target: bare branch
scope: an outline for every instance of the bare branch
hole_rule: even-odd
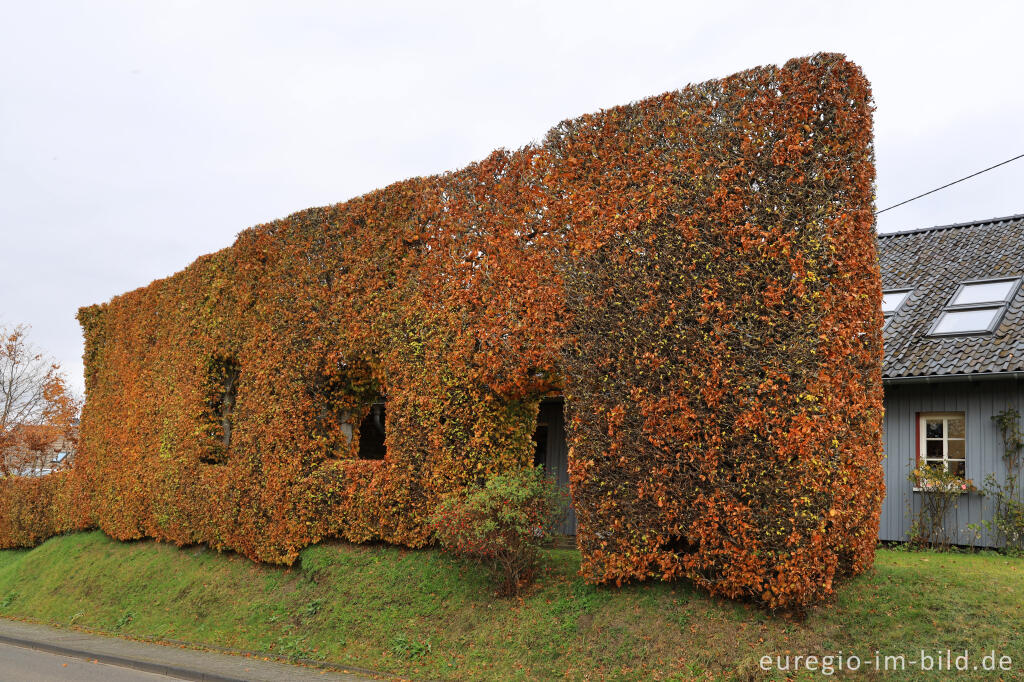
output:
[[[0,326],[0,477],[19,475],[39,475],[53,469],[55,465],[66,466],[66,458],[58,454],[73,452],[80,401],[68,391],[65,378],[58,364],[33,347],[28,338],[28,327],[23,324],[10,328]]]

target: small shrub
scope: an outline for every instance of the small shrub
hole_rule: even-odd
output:
[[[540,547],[553,536],[556,525],[567,510],[568,495],[538,468],[526,468],[493,477],[482,486],[469,489],[464,495],[451,497],[441,503],[431,519],[431,526],[437,540],[445,551],[480,562],[490,570],[500,596],[514,596],[534,580]]]

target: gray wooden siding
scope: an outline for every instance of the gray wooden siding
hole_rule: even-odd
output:
[[[914,466],[916,454],[916,414],[923,412],[964,412],[966,420],[966,474],[980,489],[988,475],[993,474],[1001,481],[1005,479],[1002,438],[991,417],[1011,406],[1024,414],[1024,381],[1019,380],[990,380],[966,382],[888,384],[885,389],[884,447],[886,455],[884,463],[887,493],[883,504],[879,534],[881,540],[902,541],[907,539],[913,514],[919,509],[921,493],[913,491],[909,476]],[[995,540],[985,535],[979,541],[966,525],[980,523],[983,518],[992,518],[992,504],[977,493],[961,496],[958,508],[947,516],[946,527],[955,544],[992,546]]]

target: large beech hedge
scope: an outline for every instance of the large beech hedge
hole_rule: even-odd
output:
[[[830,594],[836,579],[872,564],[881,498],[881,312],[872,200],[874,175],[869,85],[858,68],[838,55],[821,54],[737,74],[558,124],[540,145],[500,152],[454,173],[407,180],[341,204],[308,210],[242,232],[233,246],[199,259],[182,272],[78,313],[86,336],[87,396],[75,469],[52,481],[0,480],[0,546],[27,546],[54,532],[95,525],[119,540],[151,537],[181,545],[202,542],[262,561],[292,563],[301,547],[329,536],[421,546],[430,541],[428,516],[441,499],[473,482],[530,463],[539,399],[557,389],[566,395],[571,480],[585,577],[595,582],[686,576],[716,593],[780,607],[806,606]],[[358,459],[358,428],[376,396],[386,396],[387,456],[382,460]]]

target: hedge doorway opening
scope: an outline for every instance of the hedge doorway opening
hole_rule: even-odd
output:
[[[535,466],[543,466],[546,474],[555,480],[558,485],[569,491],[568,464],[568,450],[566,442],[564,411],[564,398],[545,398],[540,405],[537,427],[534,436],[535,447],[534,462]],[[575,536],[577,527],[575,511],[571,505],[557,529],[560,534]]]

